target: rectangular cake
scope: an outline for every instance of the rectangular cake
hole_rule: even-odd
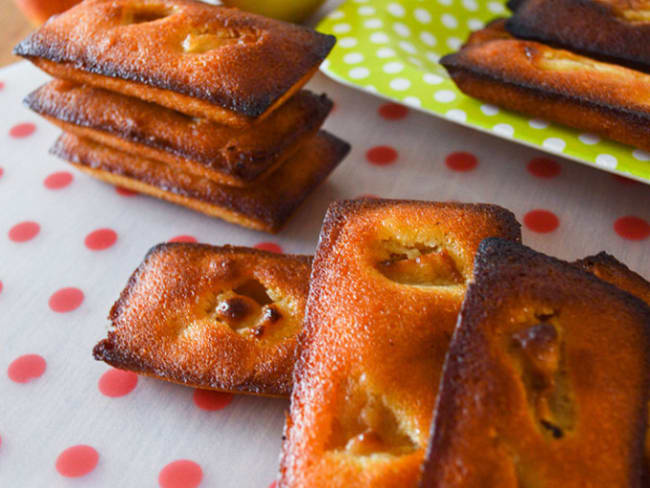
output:
[[[324,181],[349,151],[349,145],[329,133],[321,131],[303,144],[297,152],[284,164],[261,182],[242,188],[222,185],[206,178],[183,172],[162,162],[126,153],[71,134],[65,134],[60,137],[51,150],[53,154],[71,163],[81,171],[112,184],[169,201],[242,226],[273,233],[279,231],[296,209],[312,191]]]
[[[291,390],[293,367],[298,354],[297,336],[301,329],[309,285],[311,257],[286,255],[239,247],[216,247],[202,244],[164,243],[153,248],[132,276],[109,314],[110,325],[108,336],[96,345],[93,352],[95,358],[119,368],[173,382],[206,389],[273,396],[288,396]]]
[[[311,77],[334,45],[334,37],[318,33],[311,29],[267,18],[238,10],[190,0],[86,0],[62,14],[52,18],[15,47],[14,52],[55,77],[99,87],[152,102],[193,116],[211,119],[222,124],[241,127],[264,118],[291,96]]]
[[[483,487],[488,488],[554,487],[581,488],[641,487],[642,458],[650,380],[650,310],[641,300],[567,263],[541,254],[511,241],[488,239],[481,244],[475,260],[473,281],[469,287],[444,368],[421,488]],[[431,384],[438,385],[439,377],[434,374]]]
[[[363,199],[331,203],[324,222],[313,266],[302,342],[303,350],[296,367],[290,415],[286,422],[279,485],[283,488],[306,487],[415,487],[419,478],[437,393],[437,384],[429,378],[439,376],[472,268],[473,256],[481,240],[491,235],[519,241],[520,228],[511,212],[493,205]]]
[[[650,150],[650,75],[620,66],[597,61],[565,50],[555,48],[534,41],[515,39],[505,30],[503,19],[489,24],[486,28],[471,35],[467,43],[459,52],[443,57],[440,61],[461,91],[468,95],[505,108],[604,136],[646,150]]]
[[[506,27],[514,36],[562,46],[568,49],[585,53],[595,57],[607,59],[645,71],[650,73],[650,3],[646,0],[519,0],[513,5],[514,15],[506,22]]]
[[[26,96],[25,103],[28,107],[57,125],[66,131],[125,152],[164,162],[181,170],[205,177],[219,183],[237,186],[245,186],[269,174],[297,150],[298,146],[317,132],[331,109],[333,103],[324,95],[319,96],[307,91],[299,92],[263,121],[252,127],[237,129],[215,123],[207,119],[198,119],[154,104],[86,85],[80,85],[56,79]]]

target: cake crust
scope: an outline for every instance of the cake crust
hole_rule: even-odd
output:
[[[154,104],[86,85],[78,85],[56,79],[26,96],[25,104],[31,109],[67,131],[122,151],[161,161],[185,171],[208,178],[218,183],[239,186],[245,186],[269,174],[293,154],[301,143],[315,134],[324,121],[333,104],[325,95],[319,96],[307,91],[299,92],[265,120],[251,128],[236,129],[204,119],[196,119]]]
[[[650,5],[643,0],[522,0],[513,5],[514,14],[506,23],[507,29],[516,37],[535,40],[560,46],[575,51],[582,52],[597,58],[621,63],[650,73]]]
[[[439,375],[472,266],[472,257],[482,238],[493,235],[519,240],[519,223],[510,212],[498,206],[370,199],[331,203],[324,222],[313,266],[305,323],[301,340],[303,349],[295,369],[290,415],[287,420],[280,471],[279,487],[403,487],[416,486],[426,445],[437,389],[429,377]]]
[[[109,314],[110,326],[107,338],[99,342],[93,350],[94,357],[120,369],[126,369],[167,381],[204,389],[272,396],[288,396],[291,390],[291,378],[298,351],[297,336],[301,328],[309,285],[311,257],[279,254],[241,247],[180,243],[163,243],[154,247],[131,277]]]
[[[645,429],[648,388],[650,384],[650,310],[642,301],[574,266],[517,244],[499,239],[486,239],[476,254],[473,282],[469,286],[444,369],[429,449],[421,486],[438,488],[464,486],[512,488],[523,486],[608,487],[640,487],[642,446]]]
[[[646,150],[650,150],[650,75],[619,66],[600,62],[566,51],[532,41],[513,39],[505,29],[503,20],[498,20],[472,35],[467,43],[459,52],[443,57],[441,61],[458,87],[468,95],[506,108],[594,133]]]
[[[329,133],[322,131],[311,139],[305,142],[292,158],[261,182],[244,188],[221,185],[205,178],[182,172],[161,162],[128,154],[70,134],[65,134],[60,137],[51,150],[53,154],[71,163],[78,169],[104,181],[175,203],[242,226],[273,233],[279,231],[296,209],[313,190],[324,181],[349,151],[349,145]]]
[[[51,19],[15,47],[15,54],[28,58],[53,76],[100,87],[137,97],[192,115],[206,117],[228,125],[242,126],[264,117],[299,89],[313,74],[333,46],[335,38],[310,29],[229,8],[188,0],[86,0],[62,14]]]

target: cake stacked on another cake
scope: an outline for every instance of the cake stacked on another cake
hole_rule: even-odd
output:
[[[319,96],[301,88],[310,79],[333,46],[335,39],[312,30],[231,9],[187,0],[136,1],[87,0],[59,16],[53,18],[17,46],[14,51],[57,78],[26,97],[26,105],[66,131],[51,150],[81,170],[106,181],[182,205],[248,227],[271,232],[278,231],[301,202],[320,184],[346,155],[350,145],[320,129],[333,104],[324,94]]]

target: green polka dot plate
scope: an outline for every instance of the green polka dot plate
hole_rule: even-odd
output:
[[[319,31],[335,35],[338,39],[336,46],[321,68],[324,73],[338,81],[476,129],[614,173],[650,184],[650,153],[563,126],[532,118],[480,102],[461,93],[438,62],[443,55],[458,50],[471,31],[479,29],[495,17],[509,15],[503,1],[465,0],[348,0],[324,19],[318,26]]]

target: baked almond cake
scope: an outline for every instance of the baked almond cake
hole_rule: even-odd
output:
[[[595,57],[609,59],[650,73],[650,2],[643,0],[519,0],[512,3],[514,14],[507,22],[506,27],[515,37],[531,39],[562,46],[571,50],[583,52]]]
[[[192,173],[220,183],[235,186],[246,186],[269,174],[296,152],[299,146],[318,131],[332,107],[332,102],[324,95],[316,95],[305,90],[295,95],[263,121],[249,128],[237,129],[219,124],[207,119],[199,119],[141,100],[90,86],[55,80],[41,87],[27,96],[24,102],[29,108],[66,131],[124,152],[161,161],[180,170]]]
[[[15,47],[14,53],[30,60],[37,66],[55,77],[106,89],[152,102],[193,116],[211,119],[222,124],[242,127],[266,117],[299,89],[315,72],[335,43],[335,38],[307,28],[267,18],[238,10],[191,0],[86,0],[62,14],[52,18]]]
[[[321,184],[345,156],[349,150],[349,145],[324,130],[303,143],[298,152],[269,176],[256,184],[241,188],[219,184],[209,179],[181,171],[163,162],[126,153],[68,133],[63,134],[51,149],[51,153],[69,162],[79,170],[109,183],[152,196],[243,226],[272,233],[279,231],[297,208],[317,186]]]
[[[650,310],[643,301],[567,263],[541,254],[511,241],[489,238],[479,247],[474,266],[474,278],[468,289],[444,368],[422,483],[422,488],[469,487],[586,487],[599,488],[624,487],[637,488],[641,486],[642,457],[650,382]],[[432,384],[439,385],[439,375],[433,375]]]
[[[515,39],[504,29],[505,20],[497,20],[482,30],[472,34],[467,43],[459,52],[443,57],[440,61],[461,91],[468,95],[509,109],[597,134],[646,150],[650,150],[650,75],[614,64],[602,62],[534,41]]]
[[[96,358],[114,366],[176,383],[222,391],[286,397],[290,392],[293,367],[298,351],[297,335],[301,328],[309,285],[311,257],[277,254],[249,248],[181,243],[164,243],[153,248],[133,275],[109,314],[110,326],[107,338],[96,344],[93,353]]]
[[[472,275],[473,256],[480,242],[487,236],[498,236],[516,241],[520,240],[520,227],[511,212],[494,205],[363,199],[331,203],[324,222],[313,266],[302,343],[303,350],[295,370],[290,415],[287,419],[280,470],[279,486],[283,488],[310,487],[413,487],[417,485],[428,440],[440,373],[468,281]]]

